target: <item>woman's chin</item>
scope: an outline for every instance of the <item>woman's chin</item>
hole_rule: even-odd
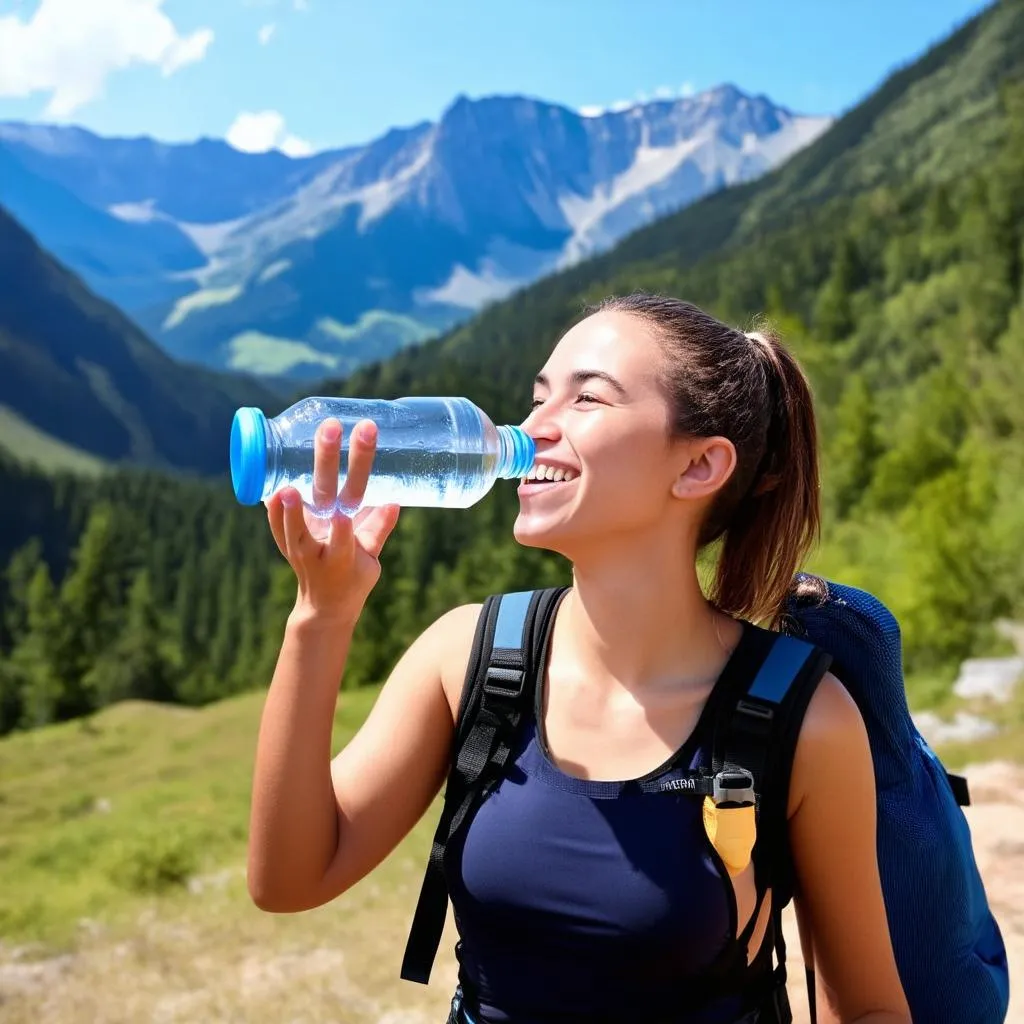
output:
[[[557,524],[538,516],[520,512],[513,526],[513,537],[521,546],[548,549],[557,549],[557,540],[563,536],[565,531]]]

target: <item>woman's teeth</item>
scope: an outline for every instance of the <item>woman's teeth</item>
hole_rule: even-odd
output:
[[[537,462],[522,479],[522,484],[532,481],[568,482],[575,479],[578,474],[572,470],[548,466]]]

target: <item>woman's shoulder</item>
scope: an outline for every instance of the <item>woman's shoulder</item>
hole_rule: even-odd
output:
[[[483,606],[481,602],[469,602],[451,608],[432,621],[415,643],[437,667],[448,704],[452,710],[453,721],[457,716],[458,708],[473,646],[478,622]]]
[[[865,723],[856,702],[838,677],[831,672],[825,672],[810,700],[799,731],[793,763],[789,802],[790,817],[812,788],[827,786],[849,772],[860,772],[870,765],[870,747]]]

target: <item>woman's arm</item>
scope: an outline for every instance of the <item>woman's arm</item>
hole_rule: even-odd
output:
[[[359,881],[392,851],[428,808],[445,779],[454,724],[452,707],[458,700],[476,626],[479,606],[463,605],[443,615],[416,640],[397,663],[364,724],[332,761],[330,748],[335,706],[353,625],[306,613],[292,613],[262,717],[253,782],[248,863],[248,885],[251,898],[261,909],[281,913],[302,911],[327,903]]]
[[[895,963],[881,887],[876,852],[876,798],[873,766],[866,728],[855,702],[837,678],[827,673],[810,702],[797,744],[790,789],[789,828],[797,878],[799,913],[808,928],[817,978],[819,1024],[834,1020],[846,1024],[911,1024],[909,1009]]]

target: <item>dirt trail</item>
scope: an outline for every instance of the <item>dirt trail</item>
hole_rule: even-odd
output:
[[[225,877],[193,898],[192,906],[144,911],[128,933],[113,934],[96,925],[76,953],[35,962],[23,952],[0,949],[0,1019],[6,1024],[179,1024],[442,1024],[455,972],[451,951],[454,939],[450,920],[429,988],[402,983],[396,977],[400,951],[393,948],[393,935],[403,942],[421,875],[422,861],[410,859],[392,887],[369,879],[354,890],[344,908],[333,906],[290,919],[261,914],[246,902],[240,877]],[[1011,1007],[1006,1024],[1024,1024],[1024,769],[999,762],[968,768],[974,805],[966,810],[986,887],[1003,929],[1013,973]],[[787,927],[791,969],[791,997],[797,1023],[808,1020],[797,932],[790,912]]]

